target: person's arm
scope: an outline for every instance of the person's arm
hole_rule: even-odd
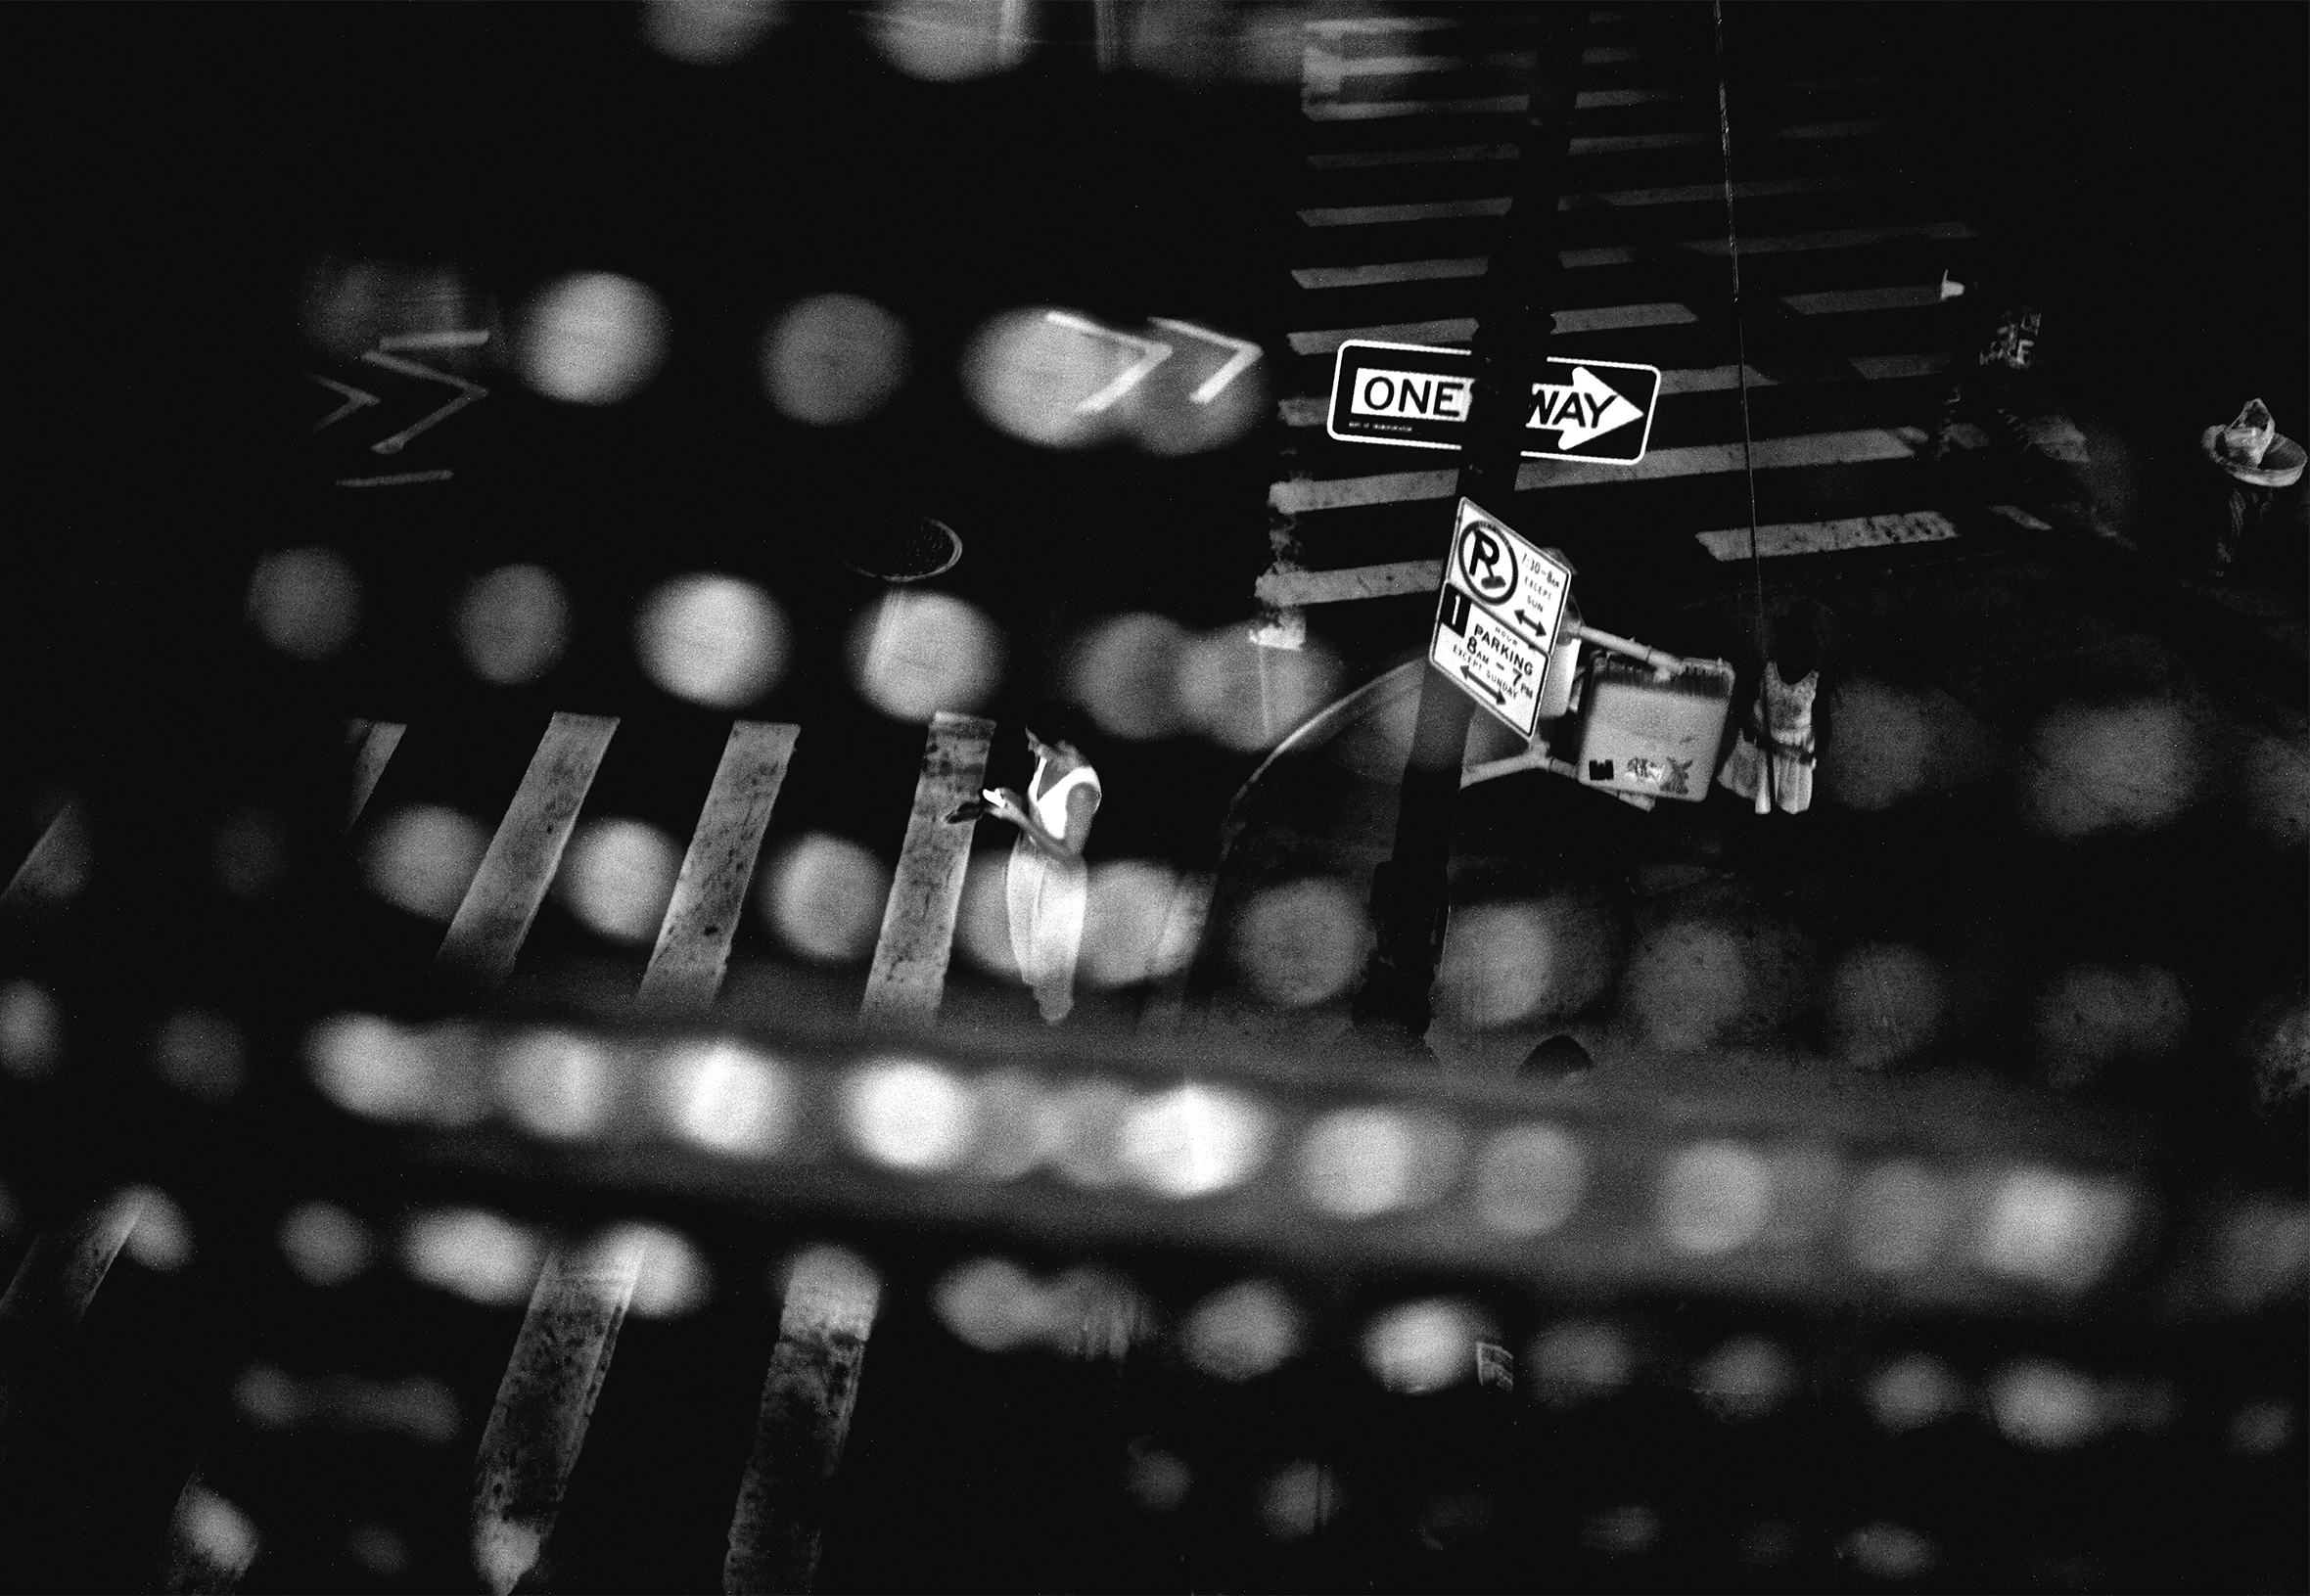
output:
[[[1068,796],[1066,832],[1057,836],[1042,825],[1016,793],[1006,789],[993,790],[987,795],[993,814],[1019,828],[1038,850],[1053,858],[1080,859],[1086,844],[1097,800],[1090,788],[1079,785]]]

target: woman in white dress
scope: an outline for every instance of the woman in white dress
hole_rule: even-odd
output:
[[[1030,729],[1024,734],[1037,764],[1026,798],[1009,789],[986,789],[983,808],[967,804],[951,818],[976,819],[982,814],[1007,821],[1019,830],[1005,877],[1009,931],[1016,963],[1047,1025],[1057,1025],[1072,1011],[1074,979],[1086,910],[1087,883],[1083,854],[1102,794],[1099,777],[1086,756],[1066,739],[1046,745]]]

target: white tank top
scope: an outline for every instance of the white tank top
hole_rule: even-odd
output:
[[[1094,811],[1103,794],[1096,771],[1090,765],[1083,765],[1058,777],[1046,791],[1036,793],[1041,786],[1047,761],[1040,760],[1030,789],[1033,812],[1042,827],[1056,837],[1065,838],[1067,831],[1069,797],[1076,788],[1088,785],[1094,797]]]

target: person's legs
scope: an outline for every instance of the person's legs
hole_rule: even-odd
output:
[[[1086,911],[1087,889],[1086,873],[1080,863],[1045,860],[1031,934],[1036,946],[1034,975],[1029,979],[1044,1023],[1055,1026],[1066,1018],[1074,1006],[1073,986]]]

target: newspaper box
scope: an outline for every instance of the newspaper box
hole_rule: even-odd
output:
[[[1734,667],[1723,661],[1687,661],[1682,672],[1662,681],[1650,666],[1630,659],[1599,653],[1586,687],[1586,724],[1578,766],[1582,784],[1622,794],[1698,802],[1705,799],[1718,758],[1734,690]]]

